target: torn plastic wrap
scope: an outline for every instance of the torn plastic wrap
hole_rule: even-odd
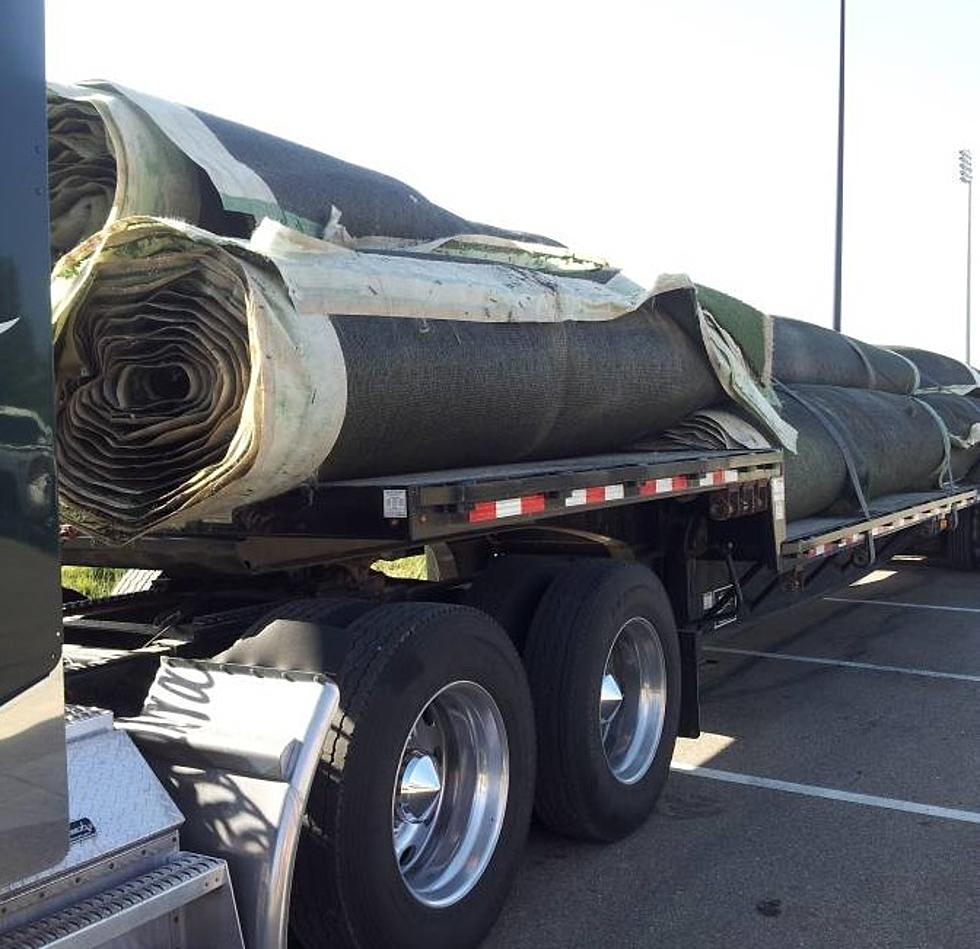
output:
[[[49,83],[48,106],[52,252],[55,258],[104,226],[122,217],[142,214],[182,219],[222,235],[247,237],[261,219],[268,217],[315,236],[338,232],[351,237],[422,241],[464,234],[488,235],[552,245],[549,239],[476,223],[435,205],[411,187],[395,179],[248,127],[111,83],[100,81],[74,85]]]
[[[63,518],[90,534],[119,541],[194,521],[227,519],[237,507],[282,493],[309,480],[576,455],[619,449],[718,401],[736,376],[747,387],[752,375],[699,311],[693,286],[676,277],[648,292],[620,277],[602,283],[500,265],[364,253],[317,240],[267,220],[249,242],[217,237],[187,224],[133,217],[110,226],[61,259],[53,279],[58,397],[58,444]]]

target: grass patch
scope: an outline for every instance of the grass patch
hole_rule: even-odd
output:
[[[61,571],[61,582],[62,586],[75,590],[84,596],[92,598],[107,596],[118,581],[127,571],[123,568],[91,567],[74,566],[62,566]]]
[[[393,578],[423,580],[427,579],[426,570],[426,559],[424,554],[392,560],[380,560],[371,565],[373,569]]]
[[[62,566],[61,571],[61,585],[75,590],[85,596],[93,598],[107,596],[119,580],[126,572],[125,568],[88,567],[81,566]],[[422,580],[426,580],[426,562],[424,554],[392,560],[379,560],[372,565],[373,569],[393,578]]]

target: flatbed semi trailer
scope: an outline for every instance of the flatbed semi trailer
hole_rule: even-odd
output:
[[[69,537],[61,542],[65,562],[153,567],[139,592],[63,604],[65,694],[74,706],[107,708],[175,801],[183,818],[179,842],[192,853],[226,861],[238,896],[246,945],[283,945],[291,923],[308,945],[328,944],[346,929],[351,945],[474,945],[496,916],[523,833],[479,835],[473,824],[496,798],[495,824],[517,809],[522,827],[534,800],[541,819],[561,832],[601,842],[634,829],[652,810],[667,772],[675,737],[699,735],[698,673],[703,639],[712,632],[836,589],[925,537],[974,532],[977,489],[965,488],[881,498],[865,518],[828,517],[785,523],[782,453],[676,451],[638,452],[320,484],[238,512],[230,524],[202,524],[116,549]],[[346,780],[328,750],[342,734],[358,794],[382,807],[382,816],[347,810],[330,789]],[[303,719],[278,722],[265,697],[332,686],[337,706],[310,699]],[[370,568],[374,560],[427,553],[429,580],[391,579]],[[295,782],[292,808],[267,807],[268,780],[288,786],[286,734],[306,764]],[[487,639],[508,652],[509,667],[472,669],[470,653]],[[333,831],[332,880],[322,861],[320,827]],[[471,760],[487,762],[486,796],[475,793]],[[469,846],[464,864],[482,866],[478,880],[443,855]],[[357,829],[382,819],[392,828],[388,837],[362,836]],[[382,670],[364,692],[364,648]],[[347,701],[356,704],[365,729],[349,732]],[[378,910],[406,893],[412,902],[387,918]],[[360,919],[344,907],[355,895],[365,899]],[[508,870],[483,888],[477,884],[499,864]],[[412,638],[412,672],[397,653]],[[495,724],[459,726],[458,719],[486,719]]]
[[[520,858],[531,812],[557,832],[595,841],[617,840],[647,819],[664,785],[676,737],[699,734],[698,670],[703,637],[846,584],[893,554],[943,533],[959,566],[976,566],[978,490],[970,486],[881,498],[861,517],[824,517],[786,523],[781,451],[647,451],[316,484],[237,511],[231,518],[112,547],[58,529],[54,484],[44,174],[42,27],[39,3],[14,0],[0,44],[0,80],[23,111],[5,111],[0,206],[18,211],[0,220],[0,256],[10,261],[3,306],[18,310],[0,340],[0,470],[4,478],[0,584],[3,605],[0,709],[0,946],[476,946],[494,922]],[[58,588],[58,555],[63,563],[140,567],[146,580],[117,595],[91,600]],[[391,579],[373,568],[374,561],[422,553],[428,558],[426,580]]]

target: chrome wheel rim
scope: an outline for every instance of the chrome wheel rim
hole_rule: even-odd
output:
[[[430,907],[444,907],[459,901],[475,886],[488,865],[496,847],[505,814],[509,782],[509,753],[504,721],[495,700],[482,686],[470,681],[456,681],[444,687],[430,699],[416,719],[404,745],[394,783],[392,799],[392,835],[394,856],[404,884],[415,899]]]
[[[666,707],[666,663],[662,646],[653,624],[644,617],[633,617],[623,624],[610,646],[600,684],[599,709],[599,733],[608,766],[616,779],[625,784],[632,784],[640,780],[648,771],[656,755],[663,729]]]

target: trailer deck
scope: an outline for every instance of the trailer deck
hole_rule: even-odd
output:
[[[229,521],[197,522],[178,532],[152,534],[123,546],[112,546],[75,536],[62,540],[64,562],[93,565],[165,568],[169,565],[197,562],[223,572],[253,572],[378,556],[397,556],[423,544],[559,520],[568,515],[710,493],[712,519],[724,520],[769,510],[779,573],[793,570],[800,564],[864,546],[872,550],[875,541],[917,524],[946,529],[960,511],[980,502],[978,488],[963,486],[891,495],[873,500],[869,517],[854,515],[810,517],[786,523],[782,451],[711,451],[680,449],[626,452],[543,461],[422,472],[310,484],[280,496],[239,509]]]
[[[63,538],[63,562],[92,565],[162,567],[198,560],[232,573],[396,553],[430,542],[555,519],[567,515],[635,504],[642,501],[685,497],[712,491],[725,499],[718,511],[729,516],[769,508],[769,483],[782,474],[782,452],[674,450],[629,452],[516,464],[456,469],[314,484],[241,509],[227,522],[197,522],[178,532],[150,535],[123,546],[106,545],[80,537]]]
[[[782,452],[706,451],[679,450],[618,453],[539,462],[428,472],[321,484],[243,509],[236,522],[252,534],[337,536],[353,526],[359,536],[383,536],[386,531],[399,540],[422,542],[502,525],[518,524],[577,512],[627,505],[646,499],[676,497],[733,486],[760,485],[781,474]],[[351,512],[357,512],[355,523],[350,525]]]
[[[822,557],[891,534],[908,527],[932,521],[946,522],[958,511],[976,504],[978,500],[978,489],[960,487],[927,492],[918,492],[889,495],[876,499],[871,506],[871,518],[810,517],[789,523],[786,528],[786,537],[781,546],[782,556],[788,559]]]

